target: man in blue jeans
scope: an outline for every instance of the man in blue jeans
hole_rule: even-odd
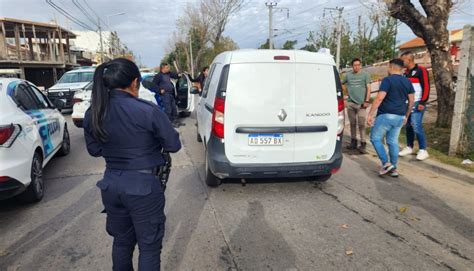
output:
[[[422,125],[423,117],[426,108],[426,104],[429,98],[430,88],[428,72],[425,67],[418,65],[414,62],[414,56],[412,52],[407,51],[401,55],[401,58],[404,62],[406,69],[405,75],[411,82],[415,91],[415,95],[414,106],[408,119],[406,126],[407,147],[402,150],[399,154],[401,156],[406,156],[414,153],[414,147],[415,135],[419,145],[419,149],[416,156],[416,159],[421,161],[427,159],[429,155],[426,149],[426,136]]]
[[[392,177],[398,177],[397,165],[399,149],[398,140],[401,128],[406,122],[414,103],[414,89],[410,81],[402,75],[404,63],[401,59],[392,59],[389,63],[389,76],[384,78],[382,82],[377,96],[372,106],[367,118],[367,122],[372,127],[370,139],[382,163],[382,167],[379,172],[379,175],[384,175],[390,173]],[[389,160],[382,140],[386,137],[386,141],[389,149]],[[377,109],[377,115],[374,122],[373,115]]]

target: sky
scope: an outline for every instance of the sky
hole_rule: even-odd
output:
[[[150,67],[157,66],[170,48],[170,39],[176,30],[176,21],[183,13],[186,5],[196,5],[200,0],[74,0],[84,6],[89,5],[102,20],[105,30],[117,31],[120,38],[134,53],[138,60],[143,64]],[[365,20],[371,11],[367,7],[378,0],[272,0],[278,3],[277,8],[289,8],[289,17],[286,10],[275,10],[273,19],[275,31],[274,43],[279,48],[287,39],[298,40],[297,48],[303,47],[306,43],[306,39],[309,31],[318,31],[319,26],[322,19],[336,16],[336,12],[328,10],[324,11],[324,8],[344,7],[343,18],[355,29],[359,15]],[[246,0],[247,2],[240,11],[231,17],[223,35],[230,36],[240,48],[256,48],[266,41],[268,34],[268,9],[265,4],[266,0]],[[55,20],[63,27],[74,30],[85,30],[81,27],[72,22],[56,11],[44,0],[0,0],[0,17],[5,17],[44,22]],[[474,24],[474,13],[473,0],[457,0],[461,2],[451,12],[448,28],[453,29],[461,28],[466,24]],[[77,18],[91,26],[93,25],[83,13],[74,5],[72,0],[50,0]],[[397,35],[397,42],[401,43],[411,39],[415,36],[405,24],[399,24]],[[126,13],[122,15],[108,16],[118,13]],[[419,1],[412,1],[418,7]]]

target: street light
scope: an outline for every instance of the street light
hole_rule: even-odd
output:
[[[106,15],[107,27],[109,28],[111,35],[111,39],[112,45],[111,43],[112,53],[112,57],[115,58],[115,50],[114,45],[115,47],[114,40],[114,39],[112,35],[112,31],[110,26],[109,19],[110,17],[124,15],[127,13],[125,12],[120,12],[118,13],[117,13]]]
[[[120,12],[118,13],[106,15],[107,21],[107,25],[110,29],[109,19],[110,17],[124,15],[127,13],[125,12]]]

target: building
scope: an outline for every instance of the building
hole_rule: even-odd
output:
[[[70,41],[76,38],[76,34],[56,24],[36,22],[9,18],[0,18],[0,74],[4,74],[8,71],[16,71],[19,77],[30,81],[41,87],[47,88],[53,85],[63,73],[77,66],[75,57],[70,50]]]
[[[415,61],[420,64],[427,66],[431,66],[431,59],[423,39],[418,37],[411,40],[400,45],[399,48],[400,54],[407,51],[412,51],[415,55]],[[450,31],[450,41],[451,45],[450,49],[450,53],[452,57],[453,64],[458,64],[460,55],[460,49],[463,36],[463,31],[464,30],[460,29]]]
[[[101,63],[101,41],[100,37],[99,32],[89,31],[73,30],[76,35],[76,39],[72,42],[72,46],[76,51],[81,52],[89,57],[90,61],[91,59],[93,63]],[[118,57],[122,57],[126,56],[130,53],[122,42],[118,36],[117,32],[107,31],[102,31],[102,42],[104,62]]]

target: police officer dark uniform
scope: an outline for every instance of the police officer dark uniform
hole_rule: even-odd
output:
[[[169,64],[165,63],[160,65],[160,72],[153,78],[153,82],[158,86],[163,104],[164,104],[165,112],[169,119],[173,124],[176,124],[177,116],[177,110],[175,96],[175,89],[171,79],[179,79],[179,74],[170,71]]]
[[[155,105],[137,98],[140,79],[139,69],[134,63],[126,59],[116,59],[96,67],[94,78],[91,106],[86,112],[84,120],[84,133],[88,151],[92,156],[105,158],[106,166],[104,177],[96,184],[101,190],[102,199],[107,216],[106,231],[114,238],[112,252],[113,270],[133,270],[132,259],[135,246],[138,242],[139,250],[139,270],[159,270],[161,250],[165,227],[165,218],[164,209],[165,201],[163,187],[156,177],[157,167],[165,163],[161,151],[176,152],[182,147],[177,133],[174,129],[165,114]]]

